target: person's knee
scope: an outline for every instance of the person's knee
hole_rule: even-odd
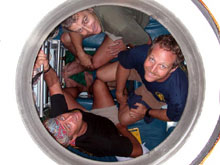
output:
[[[126,104],[126,107],[122,107],[124,108],[119,111],[119,116],[118,114],[119,121],[122,125],[127,126],[134,123],[138,121],[136,118],[132,118],[129,114],[129,110],[130,111],[128,106]]]
[[[93,85],[93,92],[98,90],[102,90],[102,89],[104,86],[105,85],[103,81],[102,80],[96,79]]]
[[[125,126],[128,126],[130,122],[129,123],[129,118],[125,113],[123,114],[120,115],[120,113],[118,117],[120,123]]]
[[[97,55],[93,56],[92,61],[94,68],[97,69],[103,66],[113,59],[114,57],[113,56],[111,57],[106,56],[105,53],[106,52],[100,53],[100,50],[99,53]]]
[[[120,117],[119,116],[119,121],[122,125],[127,126],[129,125],[127,120],[124,119],[126,118]]]
[[[66,32],[62,34],[60,38],[61,41],[64,45],[70,43],[70,38],[69,33],[66,33]]]
[[[97,69],[101,67],[102,66],[102,62],[97,58],[93,57],[92,61],[94,69]]]
[[[143,150],[140,144],[133,146],[133,151],[131,157],[137,157],[143,155]]]
[[[96,71],[96,75],[97,79],[104,81],[104,77],[103,79],[104,73],[102,68],[100,68]]]
[[[116,81],[116,74],[117,70],[118,62],[113,62],[115,63],[111,63],[101,67],[96,71],[96,75],[98,79],[102,80],[104,82],[109,82]]]

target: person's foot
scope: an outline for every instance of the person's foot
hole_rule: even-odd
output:
[[[85,70],[85,68],[81,65],[75,61],[74,61],[70,63],[69,63],[65,66],[64,67],[62,71],[62,75],[65,79],[66,78],[73,75],[81,72]]]

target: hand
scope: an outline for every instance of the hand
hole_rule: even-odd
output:
[[[117,57],[119,53],[120,52],[124,50],[126,50],[126,46],[121,39],[119,40],[114,41],[109,47],[108,45],[108,48],[107,53],[112,56]]]
[[[137,103],[134,105],[138,107],[135,109],[131,108],[129,112],[130,117],[140,120],[140,119],[144,118],[145,115],[147,111],[147,109],[144,105],[140,103]]]
[[[47,57],[47,56],[41,49],[38,54],[37,59],[34,66],[34,70],[38,69],[36,68],[40,68],[40,67],[43,63],[44,68],[44,72],[45,71],[49,69],[49,63]]]
[[[81,65],[89,69],[94,69],[92,62],[92,56],[89,55],[85,53],[80,53],[79,55],[78,53],[78,58],[80,62]]]

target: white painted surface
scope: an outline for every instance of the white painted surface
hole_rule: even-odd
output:
[[[0,83],[1,101],[0,103],[1,107],[1,121],[0,119],[1,127],[0,144],[2,153],[1,156],[0,164],[18,164],[28,165],[30,164],[35,165],[44,164],[50,165],[57,164],[45,154],[33,140],[27,131],[23,123],[17,106],[15,92],[15,78],[17,63],[23,46],[33,29],[48,12],[62,2],[64,0],[58,0],[48,1],[42,0],[34,1],[26,0],[12,1],[8,0],[0,2],[0,18],[1,22],[0,29],[0,48],[1,56],[0,65],[1,79]],[[215,148],[211,155],[204,163],[208,165],[216,165],[220,163],[220,143]],[[220,10],[216,0],[205,0],[206,4],[219,22],[220,22]],[[195,14],[191,12],[195,9],[186,3],[187,11],[185,14]],[[207,141],[207,137],[201,137],[201,142],[204,143]],[[189,142],[186,147],[190,153],[191,142]],[[169,5],[175,12],[175,0],[173,5]],[[195,23],[195,20],[186,20],[187,23]],[[185,149],[178,153],[180,158],[183,151],[186,152],[186,149]],[[197,153],[191,153],[193,158]],[[191,30],[196,32],[197,29],[191,29]],[[205,22],[201,25],[207,26]],[[212,94],[207,91],[208,96]],[[206,82],[211,84],[215,82]],[[219,92],[217,98],[219,101]],[[192,135],[192,139],[196,137]],[[182,17],[182,19],[188,19],[183,17]],[[208,38],[211,36],[205,36]],[[206,115],[201,117],[207,117]],[[204,105],[208,107],[209,105]],[[213,105],[218,106],[220,105]]]

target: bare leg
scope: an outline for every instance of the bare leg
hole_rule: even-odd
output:
[[[62,75],[67,86],[68,87],[82,87],[82,85],[76,82],[69,78],[69,76],[71,76],[75,74],[79,73],[83,71],[85,71],[85,67],[84,67],[77,61],[77,57],[76,60],[72,62],[67,64],[64,68],[62,74]],[[69,34],[70,33],[64,33],[61,37],[61,39],[64,45],[70,52],[74,54],[75,52],[75,50],[70,37]],[[87,89],[91,86],[92,82],[92,75],[91,75],[86,72],[85,73],[85,78],[87,85]]]
[[[109,107],[115,105],[114,102],[114,101],[110,93],[106,84],[107,83],[102,82],[102,81],[97,79],[97,81],[96,79],[93,85],[93,89],[94,101],[93,106],[94,110],[96,108],[100,108]]]
[[[85,69],[82,65],[75,61],[72,62],[67,64],[63,69],[63,74],[65,74],[65,76],[69,77],[70,76],[81,72],[85,70]]]
[[[85,66],[84,68],[79,62],[78,58],[75,55],[75,61],[72,62],[66,65],[63,69],[62,75],[64,78],[64,80],[70,76],[81,72],[85,70]],[[69,33],[66,32],[62,34],[61,39],[62,42],[67,49],[73,54],[77,53],[76,52],[71,40]]]
[[[102,81],[97,79],[94,83],[93,88],[94,99],[93,108],[100,108],[109,107],[115,105],[114,101],[110,93],[106,84]],[[125,105],[120,106],[119,113],[119,120],[121,124],[125,126],[129,125],[138,121],[138,120],[131,117],[130,118],[129,112],[129,108],[127,104],[123,104]]]
[[[117,86],[116,81],[110,81],[112,82],[107,82],[107,85],[110,91],[111,90],[116,89],[116,84]]]
[[[97,70],[96,74],[98,79],[102,80],[104,82],[108,82],[117,80],[116,79],[116,73],[118,65],[119,62],[113,62],[115,63],[106,64],[108,65],[103,66]]]
[[[111,60],[115,58],[115,56],[110,55],[108,51],[109,51],[109,46],[114,43],[108,36],[106,36],[102,44],[96,52],[92,59],[94,68],[96,69],[106,64]]]
[[[66,32],[62,34],[61,39],[61,40],[64,45],[71,53],[75,54],[76,52],[76,51],[72,43],[71,39],[69,35],[70,34]]]
[[[69,88],[74,87],[79,88],[83,91],[87,91],[87,87],[81,84],[80,84],[73,80],[69,78],[65,79],[66,88],[67,87]]]
[[[83,88],[83,87],[85,88],[84,91],[88,90],[86,88],[86,87],[80,84],[69,78],[69,76],[82,72],[84,69],[84,67],[76,62],[77,61],[73,61],[73,62],[66,65],[63,70],[62,75],[64,79],[66,86],[67,87],[78,87]],[[88,79],[88,82],[91,86],[91,82],[90,84]]]
[[[89,91],[89,90],[93,83],[93,76],[89,73],[85,71],[84,74],[85,74],[85,78],[87,91]]]
[[[83,84],[78,83],[70,78],[64,78],[66,86],[66,87],[70,88],[71,87],[76,87],[81,89],[81,91],[85,91],[89,92],[89,90],[93,82],[93,76],[87,72],[85,72],[85,76],[86,86],[82,85]]]
[[[67,103],[68,109],[71,110],[77,108],[82,109],[80,110],[85,110],[85,108],[83,107],[75,100],[81,91],[79,88],[64,88],[63,91],[65,98],[65,99]]]
[[[117,53],[116,56],[114,56],[109,53],[109,47],[113,44],[114,46],[114,41],[112,40],[107,36],[106,36],[102,44],[96,52],[94,56],[92,57],[92,61],[94,69],[96,69],[104,65],[117,56]],[[76,51],[72,43],[69,33],[63,33],[62,37],[61,35],[61,40],[64,45],[71,53],[76,54]],[[124,48],[123,49],[127,47],[122,43],[120,44],[123,45]],[[114,48],[111,50],[114,51]],[[76,57],[76,61],[78,60]]]
[[[127,126],[134,123],[138,121],[136,118],[132,118],[129,114],[129,110],[130,112],[128,105],[126,104],[122,105],[120,105],[119,112],[119,120],[122,125]]]

